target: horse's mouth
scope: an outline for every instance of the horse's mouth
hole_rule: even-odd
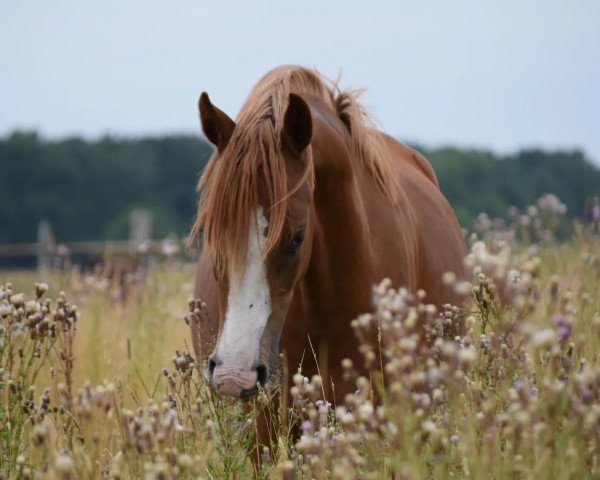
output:
[[[237,371],[226,371],[218,372],[217,365],[221,361],[209,360],[208,368],[205,371],[204,376],[208,384],[212,386],[220,394],[237,398],[243,400],[248,400],[257,395],[261,389],[267,389],[270,381],[273,377],[273,370],[264,364],[260,364],[256,366],[250,371],[241,372]],[[253,377],[250,382],[249,376]]]
[[[262,364],[256,367],[257,377],[257,383],[252,387],[247,389],[243,389],[240,394],[240,399],[245,401],[250,399],[258,394],[259,390],[259,385],[264,389],[268,388],[271,377],[272,379],[273,368],[268,368],[266,365]]]
[[[258,384],[253,387],[249,389],[245,389],[241,391],[240,395],[240,399],[244,401],[248,401],[249,400],[253,397],[258,394]]]

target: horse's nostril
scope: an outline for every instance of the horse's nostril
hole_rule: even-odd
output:
[[[261,385],[265,385],[267,383],[268,377],[268,370],[266,366],[264,365],[260,365],[256,367],[257,376],[257,380]]]
[[[211,378],[212,379],[214,371],[217,366],[222,364],[222,361],[215,355],[214,355],[209,358],[208,366],[208,370],[209,378]]]

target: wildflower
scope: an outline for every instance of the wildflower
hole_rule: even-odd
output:
[[[443,274],[442,279],[443,283],[448,286],[453,286],[456,282],[457,278],[455,273],[451,271],[448,271]]]
[[[519,224],[524,226],[528,226],[531,222],[531,218],[527,215],[524,214],[519,217]]]
[[[524,385],[522,381],[520,380],[516,380],[513,385],[513,386],[516,391],[520,391],[522,390]]]
[[[428,420],[423,421],[421,425],[422,429],[426,432],[429,433],[433,433],[436,429],[437,428],[435,424],[431,419],[426,419]]]
[[[456,434],[454,434],[450,436],[450,442],[455,443],[457,443],[459,440],[459,436]]]
[[[592,402],[594,398],[594,392],[593,390],[589,388],[585,388],[582,393],[581,395],[582,401],[586,404],[588,404]]]
[[[65,451],[58,454],[56,458],[55,465],[57,471],[64,474],[68,474],[72,472],[74,468],[74,464],[73,460],[69,454],[69,453]]]
[[[293,377],[293,381],[295,385],[300,386],[304,384],[305,377],[300,373],[296,373]]]
[[[261,459],[263,463],[271,463],[272,460],[269,448],[267,446],[263,446],[262,452]]]
[[[305,433],[310,431],[313,427],[313,425],[311,421],[310,420],[306,420],[301,423],[301,430]]]
[[[565,204],[562,203],[556,195],[550,193],[546,193],[539,198],[537,202],[538,206],[541,210],[545,210],[551,213],[563,215],[567,213],[567,208]]]
[[[16,307],[20,307],[24,305],[25,299],[24,295],[22,294],[15,294],[10,297],[10,303]]]
[[[209,440],[213,438],[214,434],[215,427],[213,421],[208,419],[205,425],[206,428],[205,433],[207,439]]]
[[[531,216],[529,217],[534,217],[538,215],[538,210],[535,206],[531,205],[527,207],[527,215]]]
[[[374,410],[372,405],[370,402],[366,402],[359,406],[358,412],[359,416],[363,421],[367,421],[371,419],[373,415]]]
[[[462,363],[471,364],[477,361],[477,352],[475,348],[474,347],[471,347],[467,348],[461,348],[458,353],[458,358]]]
[[[569,325],[562,325],[558,330],[558,336],[561,342],[566,341],[569,337],[571,333],[571,326]]]
[[[167,257],[172,257],[177,254],[180,250],[179,245],[173,237],[168,237],[161,242],[161,250],[163,254]]]
[[[508,271],[507,276],[507,283],[510,284],[515,284],[519,283],[521,274],[518,270],[514,269],[512,269]]]
[[[454,287],[455,292],[459,295],[464,296],[468,295],[471,291],[472,287],[470,283],[465,281],[460,281],[455,284]]]
[[[48,429],[45,423],[35,425],[32,435],[32,443],[36,446],[40,446],[44,444],[47,439],[49,434]]]
[[[529,393],[531,397],[533,397],[537,395],[539,391],[537,387],[533,386],[530,389]]]
[[[282,479],[285,480],[291,480],[296,478],[295,470],[295,466],[294,462],[290,460],[286,460],[279,465],[278,469]]]
[[[45,283],[39,283],[35,285],[36,296],[39,298],[48,290],[48,285]]]
[[[538,331],[533,334],[532,341],[533,346],[538,347],[543,347],[551,345],[554,341],[555,337],[554,331],[550,328],[546,328]]]
[[[343,426],[350,426],[354,424],[355,422],[355,418],[353,414],[348,412],[345,412],[340,415],[338,415],[338,417]]]

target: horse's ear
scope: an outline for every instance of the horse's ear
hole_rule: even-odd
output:
[[[285,113],[284,122],[282,133],[282,141],[284,148],[286,148],[293,154],[299,156],[310,143],[312,136],[312,119],[309,107],[303,99],[297,94],[290,93],[289,98],[289,103]]]
[[[202,91],[198,104],[203,132],[208,140],[221,150],[226,146],[232,134],[235,127],[235,122],[226,114],[212,104],[207,93]]]

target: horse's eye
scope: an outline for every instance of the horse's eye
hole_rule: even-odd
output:
[[[289,242],[287,248],[290,253],[296,253],[302,244],[304,240],[305,234],[305,230],[303,229],[294,233]]]

